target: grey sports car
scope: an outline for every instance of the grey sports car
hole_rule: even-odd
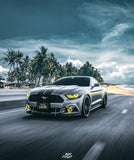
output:
[[[69,115],[80,115],[83,117],[88,117],[90,112],[90,111],[98,107],[106,107],[107,101],[107,94],[105,88],[100,85],[93,77],[83,76],[70,76],[72,77],[68,77],[62,78],[56,81],[51,85],[36,88],[31,90],[27,95],[27,97],[26,112],[31,114],[40,112],[43,113],[51,114],[58,115],[56,114]]]

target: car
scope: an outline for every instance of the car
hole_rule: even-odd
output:
[[[30,114],[39,113],[53,114],[56,115],[58,114],[63,115],[80,115],[85,118],[89,116],[90,111],[98,107],[102,107],[105,108],[107,104],[107,93],[105,89],[105,88],[100,85],[95,78],[87,76],[70,76],[68,77],[60,78],[51,85],[47,85],[45,86],[32,89],[27,95],[26,112]]]

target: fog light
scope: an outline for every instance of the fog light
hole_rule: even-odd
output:
[[[29,105],[27,103],[26,107],[27,111],[30,111],[31,109]]]
[[[27,95],[28,99],[30,96],[30,94],[28,92]]]
[[[70,105],[67,109],[67,112],[70,113],[74,110],[73,109]]]

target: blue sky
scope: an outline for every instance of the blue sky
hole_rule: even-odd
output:
[[[0,30],[0,56],[2,57],[4,52],[8,49],[12,49],[21,50],[26,55],[32,57],[36,54],[33,52],[43,45],[48,48],[48,52],[54,52],[56,56],[61,63],[72,62],[75,66],[79,67],[88,60],[92,64],[99,69],[103,77],[106,82],[129,84],[134,84],[134,1],[132,0],[84,0],[57,0],[53,1],[43,0],[5,0],[1,0],[0,11],[0,17],[1,21]],[[0,62],[0,73],[5,73],[9,69],[7,65]]]

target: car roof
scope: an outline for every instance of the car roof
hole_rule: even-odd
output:
[[[92,78],[94,77],[86,76],[68,76],[64,77],[61,78]]]

